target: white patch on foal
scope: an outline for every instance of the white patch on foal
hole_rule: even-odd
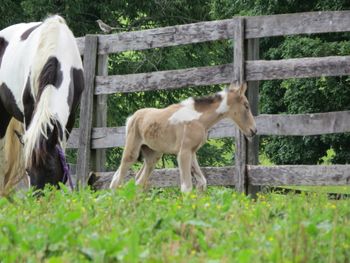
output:
[[[171,125],[172,124],[176,124],[184,122],[188,122],[194,120],[199,119],[202,114],[194,109],[194,102],[193,98],[189,98],[179,104],[182,106],[182,107],[178,110],[172,114],[172,116],[168,119]]]
[[[228,93],[228,92],[229,91],[225,90],[218,93],[221,96],[222,100],[219,106],[216,110],[216,112],[220,114],[228,112],[229,108],[227,101]]]

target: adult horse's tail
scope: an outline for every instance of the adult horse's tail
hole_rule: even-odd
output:
[[[69,85],[61,81],[65,81],[59,58],[60,56],[69,61],[72,58],[66,58],[64,53],[67,50],[60,50],[61,45],[65,38],[66,31],[61,29],[66,26],[64,19],[58,16],[54,16],[46,19],[40,27],[41,32],[38,41],[30,76],[31,89],[35,102],[33,115],[30,124],[25,133],[24,142],[24,153],[26,166],[29,167],[36,165],[41,161],[45,161],[48,152],[47,145],[50,140],[54,145],[59,144],[63,149],[66,141],[65,134],[65,129],[69,114],[69,106],[66,101],[69,95]]]

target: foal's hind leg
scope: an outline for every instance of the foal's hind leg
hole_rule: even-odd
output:
[[[196,153],[193,153],[192,158],[192,171],[196,179],[197,183],[196,188],[201,191],[205,191],[207,187],[207,181],[201,170],[197,160]]]
[[[147,147],[147,148],[142,147],[142,154],[144,158],[144,164],[143,166],[144,168],[142,172],[136,182],[136,184],[143,186],[145,186],[147,184],[149,177],[154,169],[157,163],[162,156],[162,153],[157,152]]]
[[[140,178],[145,168],[145,161],[142,165],[142,166],[138,172],[136,173],[135,178],[136,181]]]
[[[110,185],[110,188],[115,188],[121,185],[128,171],[132,164],[136,162],[141,148],[141,139],[138,138],[132,134],[131,133],[128,137],[127,135],[127,140],[120,165],[118,169],[114,175],[112,181]]]

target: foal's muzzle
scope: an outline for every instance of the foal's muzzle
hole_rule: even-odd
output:
[[[253,128],[255,129],[250,129],[251,135],[251,137],[255,136],[257,133],[257,128]]]
[[[257,131],[257,130],[255,127],[254,129],[250,129],[250,134],[249,135],[245,135],[245,137],[248,141],[252,141],[252,138],[256,135]]]

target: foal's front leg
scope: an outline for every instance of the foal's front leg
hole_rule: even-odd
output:
[[[180,174],[181,191],[184,192],[190,192],[192,189],[191,165],[192,163],[192,151],[189,149],[181,149],[179,153],[178,154],[177,158],[179,166]]]

